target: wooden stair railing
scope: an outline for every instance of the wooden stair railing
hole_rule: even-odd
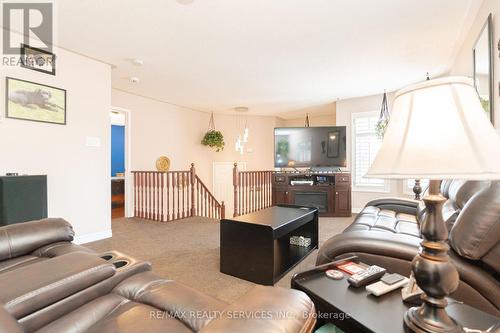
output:
[[[239,171],[236,162],[233,169],[234,206],[234,217],[254,212],[272,206],[272,176],[275,171]]]
[[[132,171],[133,177],[134,209],[134,216],[140,218],[161,221],[171,221],[196,216],[220,219],[225,218],[225,207],[224,202],[219,203],[209,190],[197,175],[194,164],[191,164],[190,170],[186,171],[170,171],[166,172],[150,171]]]

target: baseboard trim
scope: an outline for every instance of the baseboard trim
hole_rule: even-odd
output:
[[[357,208],[353,207],[352,209],[352,213],[357,214],[361,212],[363,208]]]
[[[110,229],[108,230],[101,231],[99,232],[93,233],[77,236],[74,239],[74,243],[79,244],[83,244],[93,242],[99,240],[108,238],[112,237],[112,230]]]

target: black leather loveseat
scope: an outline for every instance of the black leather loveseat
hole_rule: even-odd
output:
[[[500,182],[450,180],[441,182],[441,193],[448,199],[443,207],[442,213],[448,227],[449,233],[450,256],[457,267],[460,277],[459,287],[451,297],[499,317],[500,314]],[[415,200],[396,198],[386,198],[370,201],[348,228],[342,233],[331,238],[321,246],[317,259],[317,265],[329,262],[340,256],[347,255],[357,255],[364,263],[381,265],[391,272],[397,272],[408,276],[411,271],[411,261],[417,253],[420,242],[419,223],[426,212],[423,203]]]

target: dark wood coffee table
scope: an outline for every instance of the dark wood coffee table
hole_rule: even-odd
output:
[[[318,212],[317,208],[280,205],[261,210],[253,213],[236,217],[232,219],[223,219],[220,223],[220,272],[260,284],[273,285],[291,269],[318,247]],[[311,244],[307,247],[290,245],[290,236],[303,236],[311,239]]]
[[[335,263],[319,266],[312,270],[296,274],[292,279],[291,284],[292,288],[304,291],[315,303],[318,317],[318,323],[331,322],[346,332],[404,333],[403,316],[410,306],[402,302],[400,288],[387,294],[377,297],[368,294],[364,287],[353,288],[348,285],[347,275],[341,280],[334,280],[325,276],[324,271],[333,268]],[[447,310],[451,317],[465,327],[484,330],[499,324],[499,318],[480,311],[467,305],[451,300]]]

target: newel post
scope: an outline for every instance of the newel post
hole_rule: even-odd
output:
[[[225,217],[225,204],[223,200],[221,203],[221,219],[224,219]]]
[[[191,163],[190,174],[190,179],[191,187],[190,185],[191,191],[191,206],[190,213],[191,211],[191,216],[196,216],[197,211],[196,213],[195,196],[195,187],[196,175],[195,164],[193,163]]]
[[[233,174],[233,184],[234,196],[233,194],[234,200],[234,210],[233,217],[239,216],[238,215],[238,209],[239,211],[238,202],[238,185],[239,187],[238,180],[238,170],[237,163],[234,163]]]

